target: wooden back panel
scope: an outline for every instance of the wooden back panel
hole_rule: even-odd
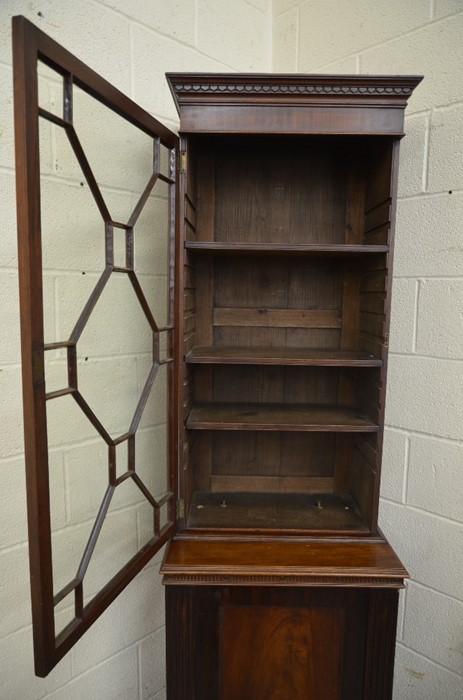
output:
[[[227,137],[189,138],[196,148],[195,177],[197,184],[193,226],[190,201],[185,202],[185,240],[232,243],[388,245],[390,232],[392,147],[391,139],[306,137]],[[359,350],[384,359],[388,254],[316,257],[294,254],[205,255],[193,252],[185,254],[191,269],[184,268],[186,280],[194,278],[194,288],[186,287],[185,310],[194,310],[194,330],[185,345],[185,354],[195,345],[222,348],[247,348]],[[375,434],[254,432],[205,431],[188,440],[190,449],[189,490],[226,492],[292,491],[348,493],[354,497],[364,518],[374,530],[374,502],[379,476],[381,441]],[[188,385],[187,413],[192,401],[264,404],[312,404],[355,406],[373,422],[381,422],[384,373],[373,367],[305,367],[218,363],[193,366],[194,382]]]

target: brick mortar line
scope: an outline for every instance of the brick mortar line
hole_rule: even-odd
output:
[[[306,4],[311,0],[305,0],[307,1],[300,3],[302,2],[296,0],[291,7],[288,8],[279,12],[275,12],[274,10],[273,1],[271,2],[271,6],[272,16],[275,18],[280,17],[294,9],[298,9],[305,4]]]
[[[24,556],[27,560],[28,554],[28,539],[25,540],[12,545],[0,548],[0,558],[4,556],[12,553],[19,552],[23,549]],[[27,538],[27,531],[26,536]]]
[[[441,515],[428,510],[425,510],[416,506],[414,506],[408,503],[403,503],[395,501],[384,496],[381,496],[381,500],[387,503],[391,503],[409,511],[420,514],[424,514],[435,520],[438,520],[443,523],[463,528],[463,522],[450,517]]]
[[[452,102],[440,105],[434,107],[430,110],[431,112],[435,111],[439,112],[444,111],[448,109],[450,109],[456,106],[463,106],[463,99],[459,99],[461,100],[455,100]]]
[[[407,106],[407,110],[404,116],[405,125],[406,125],[408,120],[420,116],[422,116],[430,113],[430,109],[423,109],[412,112],[409,112]]]
[[[399,426],[394,426],[390,424],[386,424],[386,428],[397,432],[402,435],[407,436],[416,436],[420,437],[424,436],[440,442],[443,442],[450,445],[457,445],[463,447],[463,440],[456,438],[450,438],[442,436],[434,435],[431,433],[427,433],[420,431],[409,429],[403,428]]]
[[[463,189],[452,189],[452,195],[449,195],[449,191],[445,190],[434,192],[423,192],[417,193],[413,195],[403,195],[398,197],[398,202],[425,199],[432,199],[430,198],[458,195],[463,194]],[[423,228],[427,227],[424,224]]]
[[[87,356],[91,361],[104,362],[116,360],[146,359],[151,357],[151,353],[147,351],[142,353],[127,353],[119,355],[114,354],[108,355],[103,355]],[[66,355],[57,356],[52,356],[49,361],[45,361],[45,367],[52,365],[54,366],[63,364],[64,366],[67,362]],[[11,363],[5,362],[0,364],[0,368],[16,369],[22,370],[22,364],[19,362],[13,362]],[[85,362],[82,357],[78,357],[77,359],[79,363]]]
[[[415,292],[413,308],[414,318],[412,338],[412,350],[413,354],[417,354],[418,331],[419,319],[419,314],[420,308],[419,304],[421,289],[422,279],[416,279]]]
[[[418,32],[422,31],[428,27],[450,20],[463,14],[463,10],[437,19],[433,21],[428,21],[421,25],[413,29],[406,32],[400,33],[386,40],[365,48],[357,50],[339,57],[324,64],[316,66],[310,69],[313,72],[321,71],[333,64],[354,56],[358,54],[361,58],[363,54],[385,45],[386,45],[403,37],[407,37]]]
[[[412,280],[416,281],[421,280],[425,282],[430,281],[463,281],[463,275],[446,276],[440,275],[428,275],[424,277],[420,276],[406,275],[394,275],[393,280]]]
[[[139,644],[135,643],[136,654],[137,666],[138,692],[138,700],[143,700],[143,677],[142,670],[141,653],[141,649]]]
[[[81,182],[87,183],[82,173],[82,178],[77,179],[51,173],[41,173],[40,177],[41,181],[60,183],[65,183],[75,185],[78,190],[82,189]],[[141,191],[127,190],[120,187],[116,187],[109,185],[99,185],[100,191],[104,194],[115,194],[134,197],[137,201],[142,193]],[[15,176],[15,166],[4,166],[0,165],[0,173]],[[157,201],[168,201],[168,195],[159,195],[153,191],[153,195],[152,193],[149,198],[153,198]],[[89,197],[94,201],[91,193],[87,185],[86,191],[89,193]],[[99,219],[103,224],[103,219],[99,215]]]
[[[120,355],[116,355],[112,354],[104,355],[87,356],[89,360],[102,361],[117,359],[146,359],[152,357],[152,352],[151,354],[149,350],[145,352],[135,353],[125,353]],[[49,363],[54,365],[59,364],[67,365],[67,359],[65,355],[61,356],[52,358]],[[77,360],[82,362],[82,357],[78,357]],[[45,365],[46,367],[48,363],[46,361]]]
[[[60,534],[73,533],[81,527],[92,525],[95,521],[98,512],[99,506],[98,507],[95,516],[89,517],[84,520],[77,522],[68,523],[62,527],[52,530],[53,537]],[[124,505],[108,512],[106,517],[113,515],[127,514],[133,512],[138,513],[139,507],[145,503],[149,503],[140,491],[142,497],[141,500],[133,503]],[[89,537],[84,537],[83,548],[84,548]],[[141,545],[138,549],[139,552],[144,545]],[[157,495],[155,493],[154,498],[156,499]],[[137,547],[138,545],[138,537],[137,539]],[[0,555],[3,549],[0,551]],[[162,497],[163,494],[159,495]]]
[[[434,360],[441,362],[463,362],[463,357],[460,358],[456,357],[445,357],[429,355],[426,355],[419,353],[414,352],[410,353],[396,352],[391,351],[390,356],[411,358],[415,359],[416,358]]]
[[[296,60],[295,65],[296,63],[296,70],[299,71],[300,69],[300,48],[301,40],[300,33],[301,29],[300,12],[300,3],[296,7],[296,27],[295,48],[296,54],[295,56]],[[272,39],[272,54],[274,49],[274,43]]]
[[[409,473],[410,459],[411,443],[410,436],[406,436],[405,440],[404,468],[403,474],[402,495],[402,503],[407,505],[408,491],[408,485]]]
[[[70,663],[71,677],[69,681],[66,681],[66,685],[70,682],[77,679],[119,654],[134,646],[140,645],[152,636],[153,636],[166,627],[164,623],[157,627],[155,627],[152,631],[127,645],[113,654],[107,657],[97,664],[81,672],[74,675],[73,670],[73,653],[70,654]],[[32,626],[30,622],[5,635],[0,637],[1,640],[6,641],[13,637],[23,633],[27,630],[31,632],[32,637]],[[55,693],[65,686],[59,686],[48,694]],[[74,606],[70,604],[69,609],[72,609]]]
[[[49,448],[49,455],[57,455],[62,454],[64,456],[78,448],[86,447],[106,445],[106,443],[102,442],[102,438],[84,438],[81,440],[75,441],[65,446],[53,446]],[[8,465],[14,462],[19,462],[23,468],[25,455],[23,451],[16,454],[8,456],[0,457],[0,465]],[[141,427],[137,430],[137,434],[144,434],[154,429],[155,430],[162,428],[164,429],[166,425],[166,421],[148,426]]]
[[[398,641],[397,644],[403,648],[411,651],[417,655],[425,659],[430,663],[440,668],[453,675],[458,679],[463,678],[463,674],[460,674],[438,662],[425,654],[416,650],[415,648],[408,645],[403,641]]]
[[[396,638],[396,642],[399,640],[399,634],[400,634],[400,641],[404,641],[405,631],[405,625],[407,610],[407,585],[403,590],[402,617],[400,621],[400,632],[398,631]]]
[[[450,594],[445,593],[433,587],[416,580],[412,578],[407,582],[407,586],[411,585],[421,589],[428,590],[438,595],[449,599],[453,601],[458,603],[463,604],[463,598],[458,598]]]
[[[238,70],[230,65],[199,49],[193,44],[188,43],[169,34],[166,34],[146,24],[132,16],[126,14],[120,10],[103,5],[97,0],[87,0],[98,7],[103,7],[111,12],[124,18],[129,25],[132,24],[142,28],[163,38],[171,41],[175,44],[191,50],[205,57],[213,60],[217,63],[234,72]],[[133,53],[129,56],[133,61]]]
[[[429,181],[430,159],[430,144],[431,130],[432,110],[430,110],[426,116],[426,126],[424,134],[424,143],[423,154],[422,169],[421,184],[422,192],[426,193],[428,189]]]
[[[271,14],[272,7],[271,0],[270,0],[267,11],[262,11],[251,2],[248,0],[244,0],[246,4],[253,8],[256,11],[264,17],[268,17],[272,18],[272,12]]]
[[[72,677],[62,685],[50,692],[40,698],[40,700],[48,700],[54,696],[58,692],[64,690],[78,679],[84,678],[90,674],[97,669],[103,666],[108,662],[112,660],[116,657],[121,655],[127,652],[132,646],[135,647],[136,641],[123,649],[105,658],[98,663],[77,675]]]
[[[85,270],[85,274],[83,275],[81,270],[61,268],[45,268],[43,271],[44,278],[52,278],[57,276],[78,277],[84,277],[98,281],[104,269],[104,264],[100,270]],[[168,281],[168,273],[158,273],[152,274],[135,270],[136,276],[147,281],[153,281],[157,279],[163,281]],[[17,272],[17,268],[13,267],[0,268],[9,272]],[[120,274],[122,280],[122,275],[127,273],[113,273],[116,274]]]

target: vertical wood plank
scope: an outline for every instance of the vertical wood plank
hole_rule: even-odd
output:
[[[35,665],[36,674],[43,676],[49,671],[55,643],[50,513],[48,461],[47,426],[45,402],[45,387],[42,285],[42,256],[40,206],[40,171],[37,70],[38,38],[34,27],[21,17],[14,17],[13,22],[13,57],[17,214],[18,238],[18,261],[20,281],[21,336],[24,422],[27,492],[29,549]]]

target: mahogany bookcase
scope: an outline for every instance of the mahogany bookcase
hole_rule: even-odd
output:
[[[377,526],[384,418],[399,147],[406,103],[421,78],[413,76],[222,74],[167,74],[180,117],[178,137],[22,17],[14,19],[15,103],[24,398],[31,574],[37,674],[47,673],[163,544],[168,543],[161,570],[166,588],[168,692],[169,700],[306,700],[386,700],[391,698],[398,594],[407,573]],[[40,117],[64,129],[101,214],[106,265],[70,336],[50,345],[43,341],[38,124]],[[152,366],[128,432],[116,438],[110,436],[79,390],[77,348],[83,331],[110,276],[127,275],[154,337]],[[46,402],[70,394],[108,447],[108,488],[76,576],[60,591],[54,591],[52,578]],[[150,179],[128,222],[113,221],[73,125],[73,86],[78,87],[152,138],[154,158]],[[84,578],[113,493],[130,478],[153,508],[152,538],[91,601],[84,598]],[[169,317],[167,325],[159,327],[138,280],[132,248],[137,245],[137,219],[157,182],[168,185],[170,206]],[[162,494],[152,494],[138,475],[135,446],[138,425],[160,365],[168,364],[169,436],[168,489]],[[63,77],[63,114],[52,114],[38,104],[37,61],[46,64]],[[44,376],[44,354],[58,348],[67,353],[68,386],[48,393]],[[75,596],[75,619],[56,636],[53,608],[68,595]],[[115,228],[126,232],[125,264],[115,263],[113,245]],[[116,446],[127,441],[128,469],[121,475],[115,470]],[[160,167],[160,148],[169,152],[167,172]],[[167,334],[167,356],[162,359],[158,339]]]

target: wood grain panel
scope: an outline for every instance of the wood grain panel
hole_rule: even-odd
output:
[[[215,308],[213,314],[213,324],[217,326],[273,326],[287,328],[304,328],[308,327],[321,328],[340,328],[342,323],[341,319],[337,310],[277,309],[262,308],[258,309],[228,308]]]
[[[391,177],[392,155],[392,141],[388,140],[381,141],[377,140],[371,143],[369,157],[369,166],[367,174],[366,189],[366,199],[365,203],[366,215],[384,202],[391,198]]]
[[[278,106],[268,104],[265,109],[258,105],[209,105],[199,109],[195,104],[182,106],[182,133],[231,133],[236,134],[251,133],[260,134],[265,133],[278,135],[283,134],[324,134],[398,136],[403,136],[403,107],[390,107],[386,109],[380,107],[332,106],[324,105],[319,107],[307,105],[287,106],[283,109]]]
[[[358,449],[354,449],[351,474],[350,483],[350,490],[358,506],[360,511],[367,522],[371,522],[374,504],[372,500],[375,484],[375,472],[369,463]]]
[[[364,312],[383,315],[385,312],[385,295],[382,293],[368,292],[364,292],[360,294],[360,310]]]
[[[371,467],[372,469],[376,468],[378,454],[377,447],[377,437],[373,435],[373,439],[367,439],[367,436],[362,435],[358,435],[355,439],[355,446],[363,456]]]
[[[353,258],[359,256],[367,256],[374,254],[388,252],[389,248],[384,244],[377,245],[357,244],[331,244],[291,243],[249,242],[186,240],[184,246],[188,251],[199,252],[204,254],[246,256],[250,254],[254,256],[269,256],[273,255],[286,256],[305,256],[319,258]]]
[[[335,439],[331,433],[301,433],[259,432],[245,431],[237,433],[225,431],[220,433],[214,431],[212,438],[213,464],[213,474],[238,477],[242,475],[250,476],[295,477],[332,477],[335,455]]]
[[[216,165],[216,241],[240,241],[300,243],[344,243],[344,229],[347,173],[344,161],[338,156],[334,142],[323,146],[314,139],[304,141],[305,148],[301,148],[300,142],[287,140],[283,143],[260,138],[253,138],[234,144],[232,148],[222,147],[220,161]]]
[[[263,326],[257,327],[252,327],[252,333],[249,326],[213,326],[213,340],[215,345],[240,346],[244,344],[249,344],[249,346],[260,346],[265,345],[277,348],[285,347],[288,331],[286,328],[280,328]],[[321,332],[317,329],[304,331],[311,336],[305,340],[311,340],[312,336]],[[302,342],[302,347],[318,347],[310,342]],[[335,331],[324,331],[335,335],[339,334],[339,330]],[[323,341],[321,347],[327,347]],[[336,341],[333,339],[334,346],[336,347]]]
[[[389,239],[390,225],[389,223],[386,223],[365,233],[365,243],[368,245],[383,245],[387,244]]]
[[[196,210],[194,205],[190,198],[185,195],[185,218],[189,225],[191,226],[193,230],[196,230]]]
[[[264,403],[281,401],[290,404],[298,403],[335,404],[337,400],[338,371],[337,367],[314,367],[251,365],[213,365],[214,381],[213,399],[217,401]]]
[[[356,158],[351,158],[347,155],[346,160],[348,171],[346,194],[346,230],[345,237],[346,243],[357,245],[363,243],[364,221],[365,191],[365,165],[360,148]]]
[[[378,432],[378,425],[354,409],[335,407],[296,405],[289,406],[284,404],[273,405],[269,404],[232,404],[210,403],[208,404],[195,404],[192,409],[187,420],[187,428],[198,430],[226,430],[297,431],[334,432]]]
[[[197,162],[197,190],[196,213],[197,229],[200,240],[207,241],[214,241],[215,199],[215,154],[212,150],[206,149],[198,151]]]
[[[365,233],[372,230],[390,221],[391,199],[388,198],[382,202],[381,202],[368,211],[365,215],[364,226]]]
[[[236,347],[230,346],[194,346],[185,358],[187,363],[198,364],[262,364],[314,366],[332,366],[336,367],[345,366],[381,366],[381,360],[359,350],[330,350],[322,349],[318,350],[303,348],[275,348],[240,346]]]
[[[223,579],[221,585],[228,586],[233,580],[233,576],[282,574],[282,570],[295,576],[332,577],[339,579],[339,585],[355,585],[352,579],[357,579],[357,585],[362,585],[362,579],[373,587],[375,578],[378,585],[384,584],[383,579],[387,579],[387,584],[392,586],[391,579],[396,578],[397,587],[403,587],[403,580],[407,573],[397,556],[387,542],[381,536],[378,541],[352,541],[348,542],[322,541],[315,540],[307,547],[307,542],[274,540],[270,541],[229,541],[225,547],[222,541],[176,540],[171,541],[160,573],[176,575],[186,574],[195,570],[206,580],[208,576],[229,575],[229,580]],[[301,591],[296,579],[292,583]]]
[[[220,662],[220,700],[235,700],[239,698],[257,700],[304,700],[311,698],[322,698],[326,700],[338,700],[340,692],[343,622],[342,611],[334,608],[314,608],[255,606],[227,606],[222,609],[221,627],[222,631]]]
[[[366,525],[352,497],[348,495],[314,492],[259,492],[255,491],[229,492],[195,492],[188,520],[189,527],[204,529],[225,529],[236,528],[248,530],[300,530],[356,532],[366,533]]]
[[[333,489],[333,479],[329,477],[287,477],[283,476],[277,477],[266,476],[262,477],[252,476],[241,476],[241,477],[221,475],[212,475],[211,480],[211,492],[249,492],[266,493],[270,492],[279,493],[301,493],[305,492],[318,493],[332,493]]]

